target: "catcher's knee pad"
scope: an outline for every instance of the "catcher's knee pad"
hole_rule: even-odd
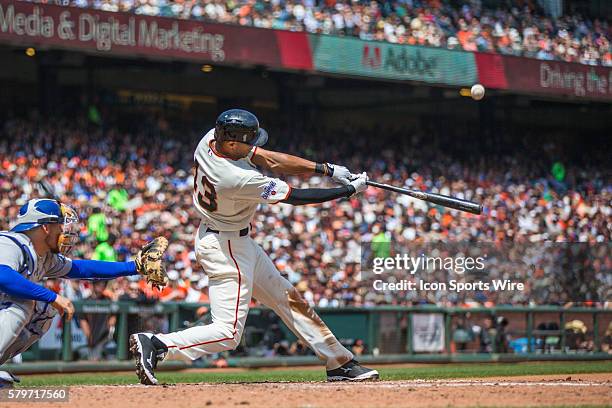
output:
[[[32,317],[25,327],[32,335],[40,337],[48,331],[54,318],[58,313],[56,309],[52,307],[50,303],[43,302],[41,301],[37,301],[33,312]]]
[[[37,341],[48,331],[57,312],[50,304],[43,302],[35,302],[29,320],[18,333],[6,350],[0,350],[0,365],[28,349],[33,343]]]

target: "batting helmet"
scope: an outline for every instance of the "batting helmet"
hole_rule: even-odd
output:
[[[262,146],[268,141],[268,134],[264,129],[259,127],[259,122],[256,116],[250,112],[240,109],[230,109],[220,114],[216,121],[215,132],[215,140],[222,141],[231,140],[249,144],[253,146]]]

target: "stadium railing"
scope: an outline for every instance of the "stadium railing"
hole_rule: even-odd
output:
[[[523,333],[526,338],[527,354],[535,352],[535,337],[555,335],[560,337],[559,351],[567,353],[566,342],[568,331],[563,329],[570,315],[590,316],[590,321],[584,323],[590,325],[594,352],[601,352],[601,324],[602,316],[607,316],[606,322],[612,318],[612,309],[605,309],[578,307],[568,308],[552,306],[501,306],[490,308],[448,308],[425,305],[412,307],[390,306],[378,306],[374,308],[351,307],[337,308],[315,308],[340,339],[362,339],[371,351],[377,354],[387,354],[384,350],[389,348],[412,355],[419,353],[415,346],[413,320],[416,315],[437,316],[441,315],[444,325],[443,336],[443,350],[437,352],[450,355],[453,331],[453,320],[466,314],[490,316],[494,318],[498,316],[510,316],[511,323],[516,323],[522,316],[525,324]],[[127,359],[128,315],[159,314],[167,316],[169,321],[168,330],[173,331],[182,329],[183,315],[203,306],[207,308],[208,304],[175,302],[141,305],[128,302],[99,302],[85,301],[75,303],[76,313],[100,313],[117,315],[118,359]],[[405,343],[400,345],[404,350],[397,349],[397,344],[386,344],[381,332],[394,317],[397,322],[407,318],[406,324],[394,326],[406,331]],[[536,330],[534,324],[536,315],[551,314],[558,316],[558,330]],[[71,352],[71,325],[63,324],[63,340],[62,356],[64,361],[70,361]],[[439,328],[435,321],[419,328],[422,335],[430,334],[429,345],[435,342],[436,332]],[[251,309],[251,314],[256,315],[267,308],[258,307]],[[282,330],[290,340],[294,339],[284,325]],[[496,351],[493,343],[493,354]],[[385,317],[387,321],[381,321]]]

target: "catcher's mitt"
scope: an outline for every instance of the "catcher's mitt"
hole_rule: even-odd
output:
[[[148,283],[150,283],[153,287],[162,288],[167,284],[168,280],[165,267],[162,260],[164,252],[165,252],[168,246],[168,242],[166,238],[162,237],[158,237],[145,245],[138,253],[135,260],[136,268],[139,273],[146,277]]]

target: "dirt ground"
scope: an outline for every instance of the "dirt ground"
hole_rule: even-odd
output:
[[[36,408],[59,407],[84,408],[138,408],[151,406],[177,408],[222,407],[246,406],[251,407],[332,407],[336,408],[383,407],[438,407],[499,406],[612,405],[612,373],[598,374],[558,375],[449,380],[387,381],[363,383],[272,383],[228,384],[185,384],[151,387],[138,385],[122,386],[70,386],[70,401],[66,403],[35,403]],[[8,403],[2,402],[1,406],[9,408],[24,408],[24,403]]]

